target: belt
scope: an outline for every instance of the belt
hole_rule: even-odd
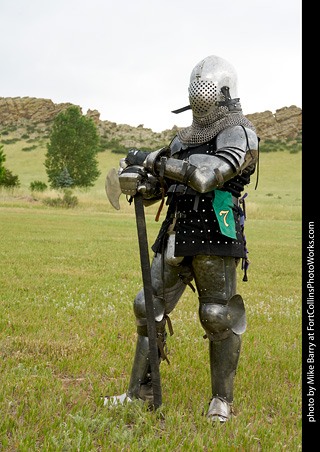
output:
[[[205,193],[200,193],[196,191],[190,187],[187,186],[182,184],[175,184],[170,186],[167,192],[168,196],[168,200],[167,204],[168,204],[172,201],[172,196],[176,195],[177,196],[188,195],[195,196],[195,199],[194,210],[198,211],[197,210],[198,204],[200,196],[203,197],[208,197],[212,198],[213,194],[213,190]],[[236,197],[232,195],[232,200],[235,206],[239,207],[239,199]]]

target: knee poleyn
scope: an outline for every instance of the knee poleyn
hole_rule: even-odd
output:
[[[244,304],[241,295],[235,295],[226,303],[221,303],[221,301],[213,298],[204,297],[200,297],[199,315],[201,323],[210,341],[220,341],[230,336],[233,332],[237,334],[243,334],[246,329],[246,318]]]
[[[146,310],[144,293],[143,288],[136,296],[134,301],[133,308],[136,319],[136,324],[138,328],[144,331],[144,333],[138,331],[139,334],[147,336],[146,327],[147,323],[146,316]],[[165,313],[164,302],[162,298],[158,297],[153,297],[153,301],[155,312],[155,317],[157,329],[162,330],[165,324]]]
[[[142,336],[148,336],[147,327],[147,323],[144,293],[142,289],[137,295],[134,301],[134,313],[136,318],[136,322],[137,330],[138,334]],[[164,312],[164,304],[162,299],[158,297],[153,298],[155,310],[156,329],[158,334],[164,332],[165,328],[167,317]]]

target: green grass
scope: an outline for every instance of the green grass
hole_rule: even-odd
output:
[[[17,191],[0,193],[0,231],[2,239],[0,251],[0,370],[1,380],[0,403],[0,451],[133,451],[220,451],[286,451],[295,452],[301,450],[301,164],[301,155],[287,152],[260,154],[260,185],[254,190],[255,178],[248,191],[246,234],[251,262],[248,282],[243,282],[239,271],[238,292],[242,294],[246,304],[248,327],[243,337],[243,346],[234,389],[236,415],[228,425],[212,427],[204,417],[210,398],[208,345],[198,319],[198,300],[188,288],[171,316],[175,334],[168,339],[170,365],[161,364],[163,406],[154,414],[138,402],[109,411],[102,406],[100,395],[123,393],[127,388],[134,352],[136,335],[132,301],[142,285],[134,213],[123,197],[119,213],[110,207],[104,192],[104,177],[112,166],[116,166],[119,156],[106,152],[99,155],[101,175],[94,188],[86,192],[76,191],[80,204],[74,209],[49,208],[40,201],[46,196],[55,196],[49,191],[32,197],[28,187],[32,180],[46,180],[40,151],[21,152],[14,144],[5,147],[8,168],[19,175],[22,185]],[[153,220],[158,206],[147,208],[148,239],[151,245],[160,226]]]

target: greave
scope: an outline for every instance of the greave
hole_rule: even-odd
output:
[[[130,379],[128,390],[128,395],[132,398],[139,398],[140,387],[142,383],[146,380],[149,367],[149,340],[147,336],[142,336],[138,334],[135,354]]]
[[[241,336],[234,333],[226,339],[217,342],[209,341],[210,368],[211,374],[212,396],[221,398],[231,404],[233,401],[233,385],[241,349]]]
[[[135,354],[130,379],[128,390],[128,395],[132,398],[139,398],[146,399],[152,397],[152,384],[150,375],[151,373],[149,358],[149,337],[138,334]],[[164,329],[161,333],[157,333],[158,339],[158,343],[159,365],[162,360],[166,360],[169,364],[166,354],[167,349],[166,344],[166,330]]]

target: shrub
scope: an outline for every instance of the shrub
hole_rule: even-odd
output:
[[[295,139],[289,139],[285,141],[281,140],[272,140],[270,139],[262,140],[260,146],[260,151],[263,152],[289,151],[291,153],[296,153],[301,151],[302,150],[301,139],[300,137],[296,137]]]
[[[47,189],[47,185],[44,182],[37,180],[31,182],[29,187],[31,191],[35,191],[42,192],[46,190]]]
[[[5,168],[2,163],[6,161],[6,155],[4,154],[3,147],[4,146],[0,145],[0,183],[5,172]]]
[[[105,141],[103,144],[103,150],[108,149],[109,149],[114,153],[126,154],[128,151],[128,149],[123,145],[121,143],[120,139],[113,138],[109,141]]]
[[[72,208],[78,205],[78,199],[76,196],[72,195],[72,191],[70,189],[66,189],[64,192],[63,201],[66,206],[66,207],[70,207]]]
[[[19,138],[12,138],[10,139],[2,139],[2,143],[5,144],[14,144],[20,140]]]
[[[78,204],[78,199],[77,197],[72,195],[72,191],[70,189],[66,189],[65,191],[64,189],[64,194],[63,198],[47,198],[43,200],[44,204],[45,204],[51,207],[58,207],[73,208],[77,206]]]
[[[9,170],[6,168],[4,168],[4,171],[1,178],[0,182],[0,186],[7,188],[12,188],[19,187],[20,185],[20,183],[18,175],[13,175],[13,173]]]
[[[73,185],[73,181],[68,171],[67,167],[64,167],[59,176],[57,176],[56,181],[56,186],[62,188],[68,188],[72,186]]]
[[[36,145],[32,145],[34,146],[26,147],[22,148],[22,151],[29,152],[27,151],[31,151],[37,148],[37,147]]]

